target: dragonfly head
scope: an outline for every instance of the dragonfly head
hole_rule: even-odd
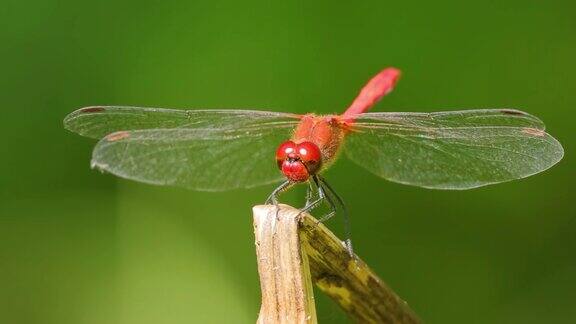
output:
[[[276,153],[276,160],[279,168],[288,179],[295,182],[302,182],[307,180],[310,176],[315,174],[320,168],[321,164],[321,153],[319,147],[313,143],[305,141],[298,144],[290,140],[280,144]]]

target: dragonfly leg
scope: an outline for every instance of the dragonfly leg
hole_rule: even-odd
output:
[[[322,223],[330,219],[334,216],[335,216],[336,212],[335,207],[330,207],[333,208],[334,208],[334,209],[329,212],[328,214],[324,215],[318,219],[317,223]]]
[[[307,195],[307,200],[306,205],[299,211],[304,212],[308,212],[314,209],[315,208],[324,201],[325,201],[326,197],[324,190],[315,179],[313,176],[314,183],[316,186],[318,194],[318,198],[312,201],[310,201],[312,194]],[[313,189],[313,187],[312,182],[309,182],[309,187],[310,193]]]
[[[269,196],[265,202],[265,204],[272,204],[276,206],[278,205],[278,195],[293,185],[294,183],[288,180],[278,186]]]
[[[352,258],[356,258],[353,252],[351,237],[351,231],[350,220],[348,212],[343,201],[326,181],[317,175],[317,179],[320,187],[323,187],[331,195],[326,195],[327,201],[333,205],[332,199],[328,196],[332,195],[335,198],[343,212],[344,227],[345,233],[345,244],[349,254]],[[331,214],[325,215],[327,216]],[[322,217],[320,220],[322,221]]]
[[[334,204],[332,199],[327,195],[319,180],[315,175],[312,179],[314,184],[316,185],[319,197],[314,203],[317,204],[308,209],[303,211],[308,211],[314,208],[319,204],[322,202],[326,202],[329,208],[330,208],[330,212],[327,214],[322,216],[318,221],[318,223],[320,223],[326,221],[332,217],[336,214],[336,209],[335,204]],[[312,181],[311,183],[310,182],[312,188]]]
[[[301,209],[304,209],[308,207],[311,203],[312,201],[313,193],[314,189],[311,182],[309,181],[308,180],[308,185],[306,193],[306,197],[305,206]]]
[[[308,212],[317,207],[323,202],[326,202],[330,209],[330,211],[328,214],[324,215],[317,220],[317,223],[321,223],[333,217],[336,213],[336,207],[332,199],[326,194],[325,190],[322,186],[317,178],[313,177],[309,184],[309,189],[313,191],[313,187],[312,182],[316,186],[318,194],[318,198],[313,201],[309,201],[307,196],[307,202],[304,208],[301,209],[301,212]]]
[[[286,190],[291,187],[294,183],[288,180],[281,184],[270,194],[265,203],[266,204],[273,204],[275,207],[275,216],[278,220],[280,210],[278,204],[279,204],[278,199],[278,195]]]

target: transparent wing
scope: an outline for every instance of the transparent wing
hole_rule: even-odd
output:
[[[369,113],[358,115],[352,125],[352,131],[345,143],[345,152],[350,159],[377,175],[392,181],[421,187],[437,189],[468,189],[526,177],[550,168],[563,158],[563,149],[560,143],[544,131],[544,124],[537,118],[521,111],[509,109],[488,109],[430,113]]]
[[[247,188],[278,181],[284,177],[277,168],[274,158],[277,146],[283,141],[289,138],[299,119],[296,115],[271,112],[239,110],[176,110],[149,108],[121,107],[91,107],[71,113],[65,120],[66,128],[83,135],[96,138],[104,136],[97,144],[93,152],[92,163],[94,167],[121,177],[152,184],[163,185],[173,185],[197,190],[218,191],[239,188]]]
[[[113,132],[123,130],[164,129],[180,128],[197,129],[211,128],[232,129],[262,123],[282,122],[299,119],[298,115],[286,113],[265,111],[224,109],[216,110],[187,110],[117,106],[95,106],[78,109],[65,117],[64,124],[66,129],[84,136],[99,139]]]

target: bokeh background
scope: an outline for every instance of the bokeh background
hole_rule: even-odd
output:
[[[74,109],[89,105],[112,104],[184,108],[254,108],[284,111],[329,113],[342,111],[369,77],[385,66],[401,67],[405,75],[394,92],[374,109],[378,111],[431,111],[460,108],[516,107],[541,117],[567,150],[564,160],[549,171],[527,179],[463,192],[433,191],[385,182],[342,158],[326,175],[352,212],[354,242],[358,253],[395,289],[427,323],[576,323],[576,229],[575,186],[576,48],[576,6],[573,1],[352,1],[126,1],[2,1],[0,13],[0,135],[0,323],[53,324],[140,323],[254,323],[260,305],[250,208],[263,200],[274,186],[223,193],[206,193],[142,185],[98,173],[88,168],[93,141],[64,131],[61,119]],[[347,323],[347,318],[335,304],[317,292],[320,323]],[[286,201],[299,203],[304,190],[298,189],[285,196]],[[327,224],[341,234],[340,222],[336,219]]]

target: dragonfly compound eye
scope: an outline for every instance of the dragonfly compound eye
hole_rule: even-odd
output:
[[[278,148],[276,152],[276,160],[279,168],[282,169],[282,166],[283,162],[289,158],[296,158],[296,144],[292,141],[289,140],[282,143]]]
[[[307,169],[309,173],[314,174],[319,169],[321,160],[321,154],[320,150],[317,145],[311,142],[303,142],[298,144],[296,148],[299,157],[301,161],[305,164]]]
[[[286,141],[279,146],[276,153],[276,159],[278,166],[289,180],[297,182],[306,181],[310,176],[318,171],[321,163],[321,154],[318,146],[310,142],[304,142],[297,144],[292,141]]]

